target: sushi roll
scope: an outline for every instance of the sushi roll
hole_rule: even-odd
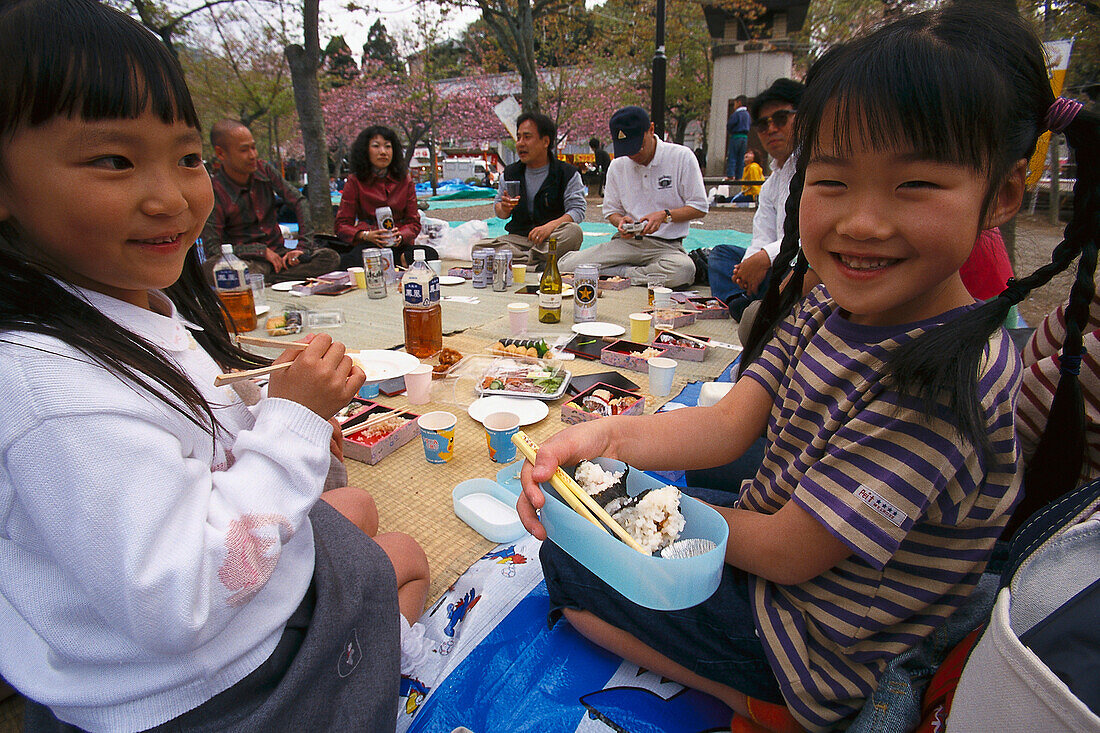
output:
[[[595,463],[583,461],[575,469],[575,481],[601,506],[648,552],[655,553],[666,547],[678,539],[685,526],[685,521],[679,509],[680,491],[672,485],[646,491],[630,498],[626,491],[626,479],[629,467],[623,472],[606,471]]]

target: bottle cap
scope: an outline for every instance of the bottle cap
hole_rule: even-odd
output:
[[[221,244],[221,252],[224,254],[233,254],[233,244]]]
[[[415,249],[414,252],[414,261],[425,261],[426,257],[425,250],[421,249]]]

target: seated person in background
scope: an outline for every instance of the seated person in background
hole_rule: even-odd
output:
[[[597,188],[597,195],[602,197],[606,180],[607,173],[611,160],[609,153],[603,147],[597,137],[592,137],[589,141],[589,145],[594,154],[594,170],[593,174],[595,183]]]
[[[210,176],[216,203],[201,235],[206,258],[205,268],[209,276],[221,250],[221,244],[232,244],[235,255],[247,261],[250,272],[263,274],[267,283],[308,278],[332,271],[339,267],[339,255],[333,250],[313,247],[308,203],[295,188],[286,182],[272,165],[258,159],[255,142],[249,129],[239,121],[223,120],[213,124],[210,134],[211,143],[221,166]],[[299,225],[298,246],[287,250],[276,217],[280,199],[294,208]]]
[[[586,206],[584,187],[580,174],[575,168],[557,158],[554,148],[557,137],[557,127],[550,118],[542,114],[526,112],[518,116],[516,148],[520,161],[505,167],[495,201],[495,214],[502,219],[508,219],[505,228],[508,234],[496,238],[481,240],[475,246],[510,247],[516,262],[540,267],[546,260],[550,236],[556,237],[558,256],[579,249],[583,240],[583,233],[579,225],[585,218]],[[507,182],[520,182],[520,194],[514,197],[507,193]]]
[[[732,317],[739,321],[749,303],[762,297],[773,260],[779,250],[784,230],[785,208],[791,180],[796,169],[796,158],[793,153],[794,118],[804,87],[801,83],[781,77],[754,100],[752,112],[753,124],[767,153],[775,160],[771,175],[760,188],[758,207],[754,216],[752,242],[740,260],[722,244],[715,248],[711,255],[709,278],[713,294],[727,303]]]
[[[763,182],[765,179],[762,168],[755,160],[755,151],[748,149],[744,155],[744,166],[741,180],[759,181]],[[732,199],[732,203],[750,203],[755,202],[760,194],[761,185],[743,185],[741,189],[741,193]]]
[[[401,266],[411,265],[413,245],[422,228],[414,184],[404,163],[400,142],[395,132],[387,127],[376,125],[365,128],[353,143],[349,157],[351,172],[344,186],[340,205],[335,220],[335,230],[337,237],[355,246],[351,251],[341,256],[340,267],[362,266],[362,251],[366,248],[388,248],[393,250],[395,264]],[[393,230],[383,229],[376,216],[377,208],[388,205],[393,216]],[[438,255],[429,247],[426,259],[438,259]]]
[[[692,284],[696,267],[681,244],[688,231],[688,221],[705,216],[709,208],[700,170],[694,155],[687,147],[658,140],[645,109],[632,106],[616,111],[610,121],[615,157],[608,170],[603,211],[608,220],[619,230],[610,241],[579,252],[570,253],[561,259],[560,270],[571,273],[576,265],[590,263],[601,265],[601,274],[629,277],[633,282],[644,284],[648,275],[665,275],[667,287],[678,287]],[[636,233],[628,227],[636,222],[643,227]]]

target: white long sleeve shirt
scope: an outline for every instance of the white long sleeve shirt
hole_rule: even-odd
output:
[[[313,533],[307,514],[320,495],[329,462],[330,424],[296,402],[265,398],[251,412],[231,389],[212,386],[220,368],[194,341],[165,296],[150,292],[151,302],[164,316],[91,291],[79,290],[101,312],[157,345],[181,366],[212,406],[225,431],[216,439],[144,390],[130,384],[68,345],[48,337],[20,332],[0,332],[0,400],[5,412],[0,435],[0,674],[28,696],[51,707],[60,719],[90,730],[141,730],[171,719],[235,684],[269,657],[310,582],[314,564]]]
[[[684,146],[657,140],[654,157],[648,165],[641,165],[626,157],[616,157],[611,163],[607,174],[603,212],[606,218],[612,214],[627,215],[636,221],[655,211],[675,209],[687,205],[705,214],[710,209],[698,162],[691,150]],[[681,239],[689,234],[689,222],[663,223],[652,235],[665,239]]]
[[[790,186],[796,167],[796,158],[792,153],[782,166],[775,165],[771,174],[761,187],[756,212],[753,219],[752,241],[741,261],[762,250],[767,253],[770,263],[774,261],[779,252],[783,237],[786,213],[785,208]]]

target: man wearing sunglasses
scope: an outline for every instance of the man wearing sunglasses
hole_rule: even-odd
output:
[[[773,159],[772,172],[761,188],[753,224],[752,242],[738,263],[729,268],[733,257],[728,246],[715,247],[710,260],[710,280],[713,294],[727,302],[731,315],[739,321],[749,303],[761,297],[766,287],[772,261],[778,253],[784,232],[785,206],[790,184],[796,165],[793,153],[793,137],[795,114],[804,86],[800,82],[780,77],[753,101],[751,112],[754,127],[765,150]]]

